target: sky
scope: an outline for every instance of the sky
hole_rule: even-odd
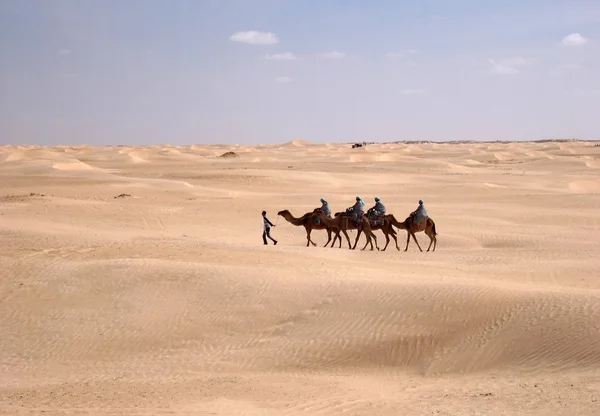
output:
[[[600,139],[600,0],[105,0],[0,0],[0,144],[76,145],[227,144],[270,144],[302,139],[318,143],[333,142],[419,140],[533,140],[553,138]]]

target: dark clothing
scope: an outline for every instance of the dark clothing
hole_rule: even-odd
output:
[[[375,205],[370,210],[373,214],[375,216],[381,216],[385,215],[386,210],[385,206],[381,201],[377,201]]]
[[[353,218],[355,222],[359,219],[358,218],[364,214],[364,202],[361,200],[357,200],[356,202],[351,209],[352,209]]]
[[[272,236],[271,238],[270,231],[271,227],[274,226],[267,217],[266,215],[263,216],[264,230],[262,236],[264,244],[264,246],[268,244],[267,240],[267,236],[271,241],[273,241],[275,246],[277,244],[277,240],[275,240]]]
[[[331,218],[331,211],[329,205],[327,201],[323,201],[321,207],[316,209],[316,210],[320,209],[324,214],[326,217]],[[319,216],[315,214],[314,219],[314,221],[316,225],[321,225],[322,222]]]
[[[263,232],[262,238],[263,238],[264,245],[266,245],[268,244],[267,240],[267,236],[272,242],[273,240],[274,244],[275,245],[277,244],[277,240],[274,239],[270,234],[270,227],[266,227],[264,231]]]

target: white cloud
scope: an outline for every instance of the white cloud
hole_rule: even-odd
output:
[[[390,52],[386,53],[386,57],[391,58],[399,58],[406,57],[406,56],[415,54],[418,52],[415,50],[411,49],[409,50],[402,51],[396,52]]]
[[[519,67],[526,65],[529,62],[525,59],[517,56],[503,60],[499,62],[489,58],[489,62],[492,66],[491,72],[498,74],[515,74],[519,73]]]
[[[489,60],[489,61],[492,65],[492,72],[498,74],[515,74],[519,72],[518,70],[513,67],[510,66],[497,63],[493,60]]]
[[[426,94],[427,91],[425,89],[421,88],[417,88],[413,89],[404,89],[399,92],[403,95],[422,95]]]
[[[66,49],[63,49],[59,50],[58,54],[61,55],[67,55],[71,54],[71,50],[64,48]]]
[[[262,32],[251,30],[253,31],[242,31],[234,33],[229,39],[230,41],[243,43],[255,45],[266,45],[275,44],[279,43],[279,40],[275,34],[271,32]]]
[[[564,37],[561,41],[561,43],[565,46],[582,46],[584,45],[589,41],[579,33],[573,33]]]
[[[294,80],[290,77],[286,76],[279,76],[274,79],[274,81],[277,83],[289,83],[293,81]]]
[[[293,53],[289,52],[284,52],[286,53],[274,54],[270,54],[272,55],[267,54],[264,58],[268,60],[296,60],[297,58]]]
[[[345,57],[346,55],[345,53],[336,51],[330,51],[332,52],[328,52],[320,54],[321,57],[328,59],[340,59]]]

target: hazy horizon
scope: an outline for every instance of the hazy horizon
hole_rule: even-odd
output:
[[[600,33],[600,3],[592,1],[531,0],[526,4],[512,0],[498,2],[415,0],[398,4],[390,0],[368,2],[332,0],[328,2],[283,0],[129,1],[42,1],[10,0],[0,3],[0,144],[68,145],[239,144],[278,144],[300,139],[312,142],[475,141],[531,141],[547,139],[600,140],[600,126],[593,109],[600,107],[600,50],[597,43]]]
[[[312,145],[344,144],[365,143],[371,145],[400,144],[467,144],[471,143],[476,144],[542,143],[590,142],[600,142],[600,139],[558,138],[529,140],[527,139],[519,140],[418,140],[362,141],[340,141],[336,142],[330,141],[316,142],[298,139],[285,142],[257,143],[216,142],[208,143],[192,143],[174,144],[166,142],[161,142],[142,144],[128,144],[116,143],[94,144],[84,142],[74,143],[59,143],[47,144],[25,143],[0,143],[0,146],[49,147],[83,147],[87,146],[98,147],[144,147],[167,146],[178,147],[201,146],[215,147],[226,146],[238,146],[259,147],[264,146],[275,147],[288,145],[296,143],[306,143]]]

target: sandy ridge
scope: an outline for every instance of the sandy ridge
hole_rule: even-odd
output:
[[[595,415],[600,398],[600,284],[596,278],[600,265],[598,245],[600,186],[597,176],[600,148],[583,141],[512,143],[385,143],[354,149],[345,144],[294,141],[279,145],[105,146],[0,146],[0,222],[3,240],[0,287],[0,414],[156,414],[423,414],[424,409],[438,414],[568,414]],[[412,242],[408,252],[397,251],[392,243],[385,252],[366,252],[324,247],[325,231],[313,231],[318,247],[306,247],[305,231],[276,216],[284,208],[299,216],[319,205],[319,197],[326,196],[335,212],[353,204],[354,195],[361,195],[369,208],[377,194],[396,217],[402,220],[422,197],[439,231],[436,253],[420,253]],[[264,247],[260,238],[262,209],[277,226],[271,231],[280,244]],[[406,232],[398,231],[399,246],[404,249]],[[419,232],[419,243],[426,248],[429,238]],[[219,158],[229,150],[239,157]],[[383,233],[377,231],[378,244],[383,247]]]

